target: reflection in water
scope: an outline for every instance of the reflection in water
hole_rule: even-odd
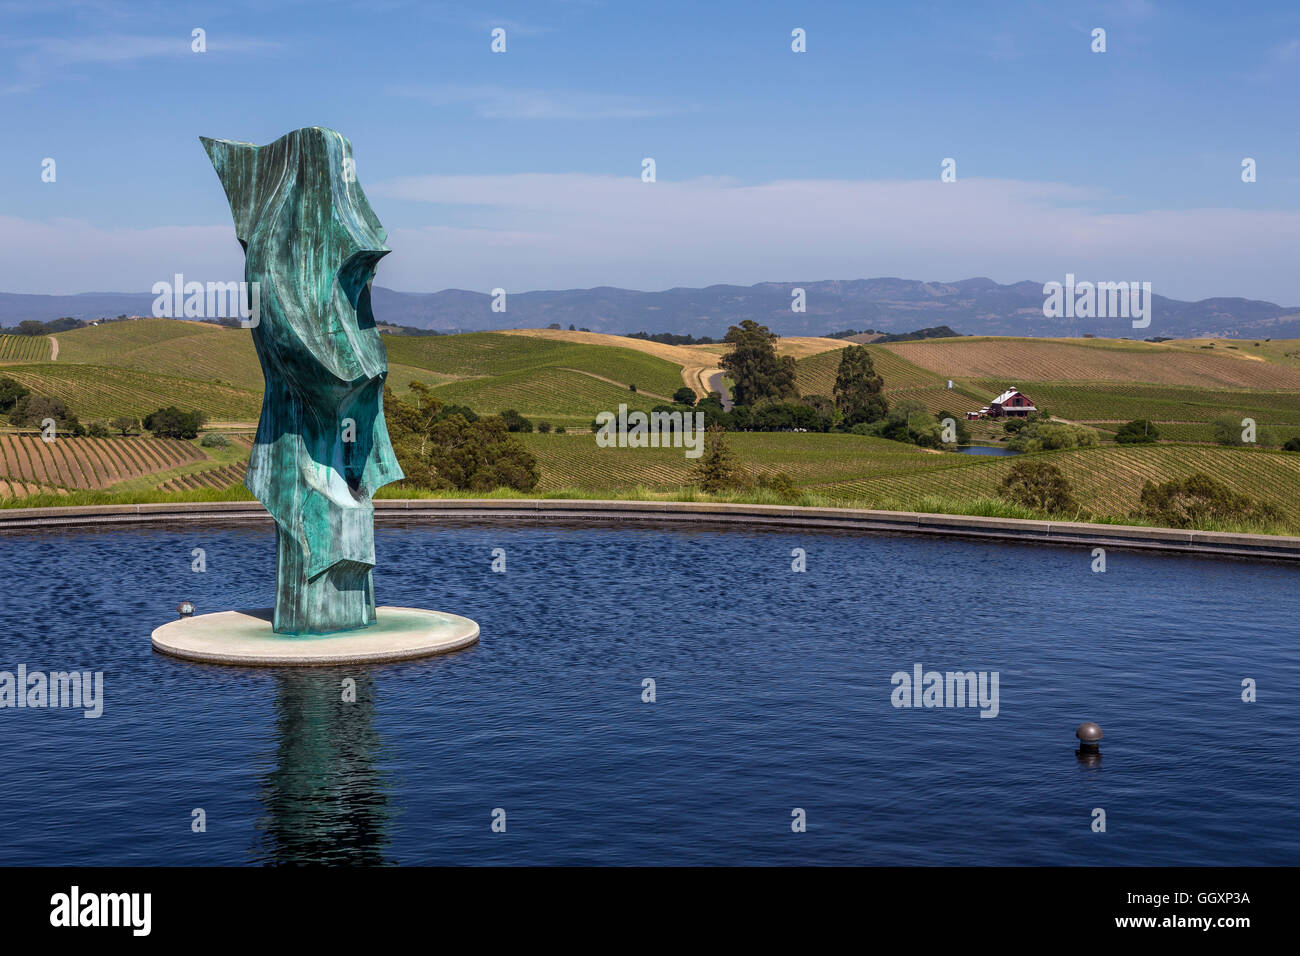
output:
[[[381,738],[374,728],[374,681],[363,672],[286,672],[277,678],[275,734],[277,742],[275,766],[263,778],[258,797],[267,812],[257,825],[261,835],[255,854],[259,861],[274,865],[328,864],[339,865],[376,865],[396,862],[386,856],[390,838],[387,827],[394,812],[389,805],[387,774],[379,769]],[[355,702],[344,702],[344,678],[355,679]]]
[[[1090,749],[1082,746],[1074,752],[1081,767],[1089,768],[1096,768],[1100,766],[1101,762],[1101,754],[1098,748],[1094,747]]]

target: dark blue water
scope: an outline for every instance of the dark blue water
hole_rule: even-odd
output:
[[[982,456],[1012,456],[1021,454],[1022,453],[1003,446],[993,446],[971,445],[958,448],[958,452],[964,454]]]
[[[153,653],[148,634],[187,596],[203,611],[271,603],[275,537],[268,526],[89,531],[0,537],[6,596],[0,606],[1,668],[103,670],[106,704],[99,720],[66,710],[0,710],[0,864],[236,864],[322,860],[347,863],[1289,864],[1300,861],[1296,619],[1300,568],[1110,551],[1106,574],[1092,573],[1090,550],[886,536],[490,525],[378,529],[376,587],[381,603],[451,609],[481,622],[482,644],[445,658],[367,669],[273,672],[189,664]],[[890,676],[918,663],[928,669],[998,671],[1000,715],[985,720],[976,709],[894,709]],[[1101,762],[1090,768],[1075,758],[1074,727],[1088,718],[1104,727]],[[341,702],[342,678],[357,679],[360,701]],[[1242,678],[1258,681],[1258,703],[1240,701]],[[808,572],[791,573],[791,549],[806,549]],[[491,550],[506,549],[507,573],[490,572]],[[190,571],[194,547],[206,549],[207,573]],[[808,832],[791,832],[792,809],[806,810]],[[493,808],[506,810],[506,833],[491,832]],[[641,702],[643,679],[656,681],[657,703]],[[1096,807],[1108,814],[1105,834],[1089,829]],[[206,811],[207,832],[191,832],[193,809]]]

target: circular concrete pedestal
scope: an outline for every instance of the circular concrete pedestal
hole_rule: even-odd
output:
[[[324,635],[290,636],[273,633],[271,609],[220,612],[183,618],[158,627],[152,634],[152,646],[162,653],[194,661],[251,666],[315,666],[378,663],[424,657],[459,649],[477,642],[480,633],[477,623],[467,618],[445,612],[386,606],[376,608],[377,622],[364,628]]]

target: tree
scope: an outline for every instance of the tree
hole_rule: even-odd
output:
[[[1293,452],[1300,451],[1300,436],[1296,436],[1286,441],[1283,447],[1284,450]]]
[[[1243,430],[1241,420],[1231,415],[1224,415],[1216,418],[1212,423],[1215,441],[1221,444],[1230,445],[1244,445],[1241,435]]]
[[[802,403],[815,411],[818,417],[818,426],[816,430],[825,432],[844,423],[844,416],[831,398],[823,395],[806,395],[801,398]]]
[[[1122,444],[1141,443],[1153,443],[1157,441],[1159,436],[1159,430],[1150,420],[1135,420],[1125,423],[1116,433],[1115,441]]]
[[[105,438],[110,437],[110,433],[109,429],[104,423],[96,421],[89,423],[86,427],[86,433],[89,437],[96,438]]]
[[[1032,509],[1048,513],[1070,512],[1078,509],[1071,485],[1059,468],[1047,461],[1016,461],[1000,485],[1000,494],[1013,502]]]
[[[137,429],[138,425],[137,420],[126,416],[114,417],[110,423],[111,427],[125,437],[131,432]]]
[[[914,399],[904,399],[891,408],[885,418],[874,423],[860,422],[849,429],[855,434],[872,435],[896,441],[915,444],[925,447],[938,448],[942,443],[941,427],[924,404]]]
[[[16,401],[9,416],[11,424],[18,426],[30,426],[43,427],[42,423],[48,419],[54,420],[58,431],[75,436],[84,434],[85,430],[77,418],[60,399],[29,393]]]
[[[158,437],[166,437],[180,439],[192,439],[197,437],[199,430],[206,421],[206,414],[197,410],[183,412],[175,406],[170,406],[156,410],[144,418],[142,426]]]
[[[696,396],[694,390],[686,386],[682,386],[673,393],[672,400],[675,404],[694,406],[696,401]]]
[[[715,425],[707,430],[705,438],[705,449],[703,455],[691,470],[691,478],[702,490],[711,493],[727,489],[740,483],[740,472],[734,456],[726,442],[725,429]]]
[[[822,418],[815,408],[801,402],[765,402],[752,407],[748,427],[758,431],[787,431],[799,429],[806,431],[824,431]]]
[[[1281,444],[1271,428],[1256,424],[1253,444],[1245,440],[1247,426],[1243,425],[1243,418],[1232,415],[1221,415],[1212,422],[1216,442],[1226,445],[1243,446],[1252,444],[1256,446],[1275,446]]]
[[[536,460],[510,433],[504,420],[498,417],[468,419],[456,406],[444,406],[425,383],[413,382],[408,400],[401,400],[387,387],[384,393],[384,414],[395,453],[406,476],[404,485],[425,488],[488,491],[500,486],[530,491],[540,480]]]
[[[1007,443],[1007,447],[1013,450],[1034,453],[1045,451],[1092,447],[1098,443],[1096,430],[1086,427],[1054,422],[1044,419],[1030,420],[1024,427],[1017,431]]]
[[[960,445],[969,445],[971,438],[971,434],[964,417],[954,415],[950,412],[945,410],[940,412],[935,416],[941,427],[944,419],[951,419],[955,424],[955,444]]]
[[[796,369],[794,360],[791,356],[777,357],[775,343],[778,337],[766,327],[747,318],[738,326],[731,326],[723,340],[732,348],[718,363],[732,380],[733,402],[738,405],[751,405],[763,398],[783,399],[797,398],[798,394],[795,384]]]
[[[486,492],[502,486],[527,491],[535,487],[540,478],[536,458],[513,437],[500,417],[487,417],[471,423],[458,414],[438,421],[430,436],[432,453],[428,459],[429,473],[435,480],[440,479],[456,489]],[[430,487],[446,487],[432,482]]]
[[[884,418],[888,410],[888,404],[883,395],[883,379],[876,373],[869,349],[864,345],[854,345],[841,350],[841,356],[833,391],[836,406],[843,413],[845,425],[851,426],[860,423],[871,423]]]
[[[31,393],[26,387],[11,378],[5,377],[0,379],[0,412],[6,412],[13,408],[17,401]]]

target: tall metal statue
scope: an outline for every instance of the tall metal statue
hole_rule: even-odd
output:
[[[201,138],[229,199],[237,237],[246,252],[246,282],[257,283],[259,307],[249,323],[265,379],[265,399],[244,483],[276,521],[278,554],[274,631],[281,634],[317,634],[363,627],[377,621],[371,571],[375,563],[372,496],[379,487],[404,478],[388,436],[382,408],[387,356],[371,310],[370,287],[378,261],[387,254],[386,235],[357,181],[350,142],[335,131],[316,127],[298,129],[265,146]]]

